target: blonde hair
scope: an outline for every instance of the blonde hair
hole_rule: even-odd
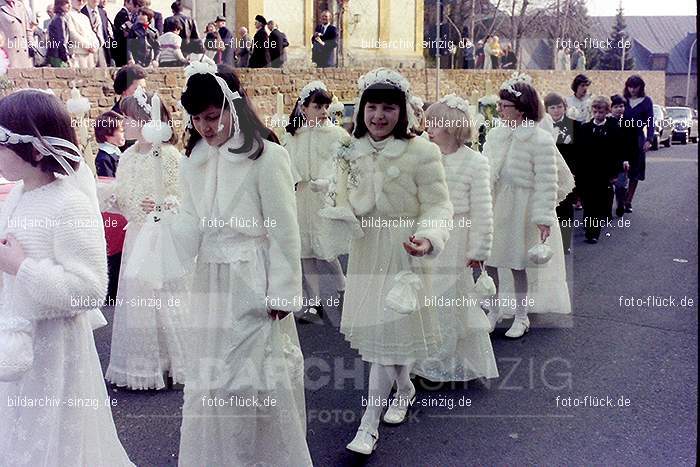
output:
[[[425,112],[426,128],[433,126],[441,126],[445,128],[448,134],[457,140],[461,146],[472,140],[472,127],[474,124],[469,113],[449,106],[442,102],[435,102],[429,106]],[[450,122],[450,124],[445,124],[445,122]]]
[[[595,96],[592,100],[591,104],[591,108],[594,109],[599,108],[609,110],[611,109],[611,102],[609,98],[605,96]]]

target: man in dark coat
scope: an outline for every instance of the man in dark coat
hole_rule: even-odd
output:
[[[274,21],[270,20],[267,24],[270,31],[270,50],[271,66],[274,68],[281,68],[287,60],[286,47],[288,47],[289,43],[285,34],[280,31]]]
[[[269,67],[271,62],[269,45],[270,47],[269,37],[266,31],[267,20],[261,15],[257,15],[255,19],[255,26],[257,30],[253,38],[253,47],[249,62],[249,68],[260,68]]]
[[[316,28],[312,38],[312,61],[319,67],[332,67],[336,65],[335,51],[337,47],[338,35],[337,28],[331,24],[331,12],[326,10],[321,13],[321,23]]]
[[[132,27],[131,18],[131,13],[133,10],[133,6],[130,0],[124,0],[124,5],[122,8],[116,15],[113,23],[114,35],[116,46],[112,52],[112,57],[117,67],[121,67],[127,64],[127,38]]]
[[[181,2],[178,0],[171,4],[171,9],[174,15],[165,19],[163,23],[172,22],[176,22],[180,24],[180,35],[182,39],[182,43],[181,48],[182,52],[185,57],[191,53],[204,53],[203,45],[198,33],[197,27],[195,21],[182,13],[183,9]]]
[[[232,66],[234,61],[234,51],[235,47],[233,35],[230,30],[226,26],[226,18],[222,16],[217,16],[214,23],[221,39],[225,45],[222,61],[222,63]]]

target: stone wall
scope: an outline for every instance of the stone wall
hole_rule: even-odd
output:
[[[276,93],[284,94],[284,112],[289,113],[301,88],[313,79],[321,79],[341,101],[351,102],[357,97],[356,81],[367,69],[346,68],[340,69],[283,70],[277,69],[239,69],[241,80],[262,116],[271,116],[275,111]],[[68,99],[71,86],[75,85],[92,102],[91,119],[112,106],[116,98],[112,86],[112,75],[116,69],[94,69],[90,70],[47,68],[9,70],[8,76],[14,83],[16,88],[31,88],[52,89],[63,101]],[[469,99],[497,91],[499,84],[511,74],[507,71],[440,70],[440,95],[455,93]],[[148,76],[147,85],[148,90],[157,90],[178,119],[179,115],[176,105],[185,82],[181,69],[156,69]],[[533,77],[535,86],[543,94],[554,91],[567,95],[571,93],[569,86],[577,72],[571,71],[532,70],[527,72]],[[591,93],[609,95],[622,92],[625,79],[631,73],[614,71],[587,71],[586,73],[592,80]],[[410,80],[415,93],[428,102],[435,101],[436,70],[432,69],[406,69],[401,71]],[[663,71],[639,71],[646,83],[646,90],[655,102],[665,102],[665,76]]]

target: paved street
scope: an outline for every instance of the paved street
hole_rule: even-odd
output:
[[[623,218],[629,225],[608,230],[597,246],[583,243],[583,232],[576,231],[569,274],[575,316],[566,318],[533,319],[533,330],[521,340],[513,341],[503,336],[506,328],[498,328],[492,337],[501,378],[487,382],[421,388],[408,423],[398,427],[381,426],[377,451],[368,461],[344,450],[354,434],[362,411],[361,400],[366,394],[368,368],[337,331],[339,313],[330,309],[330,324],[298,327],[307,366],[308,443],[316,466],[366,465],[373,466],[542,465],[694,465],[696,445],[698,333],[697,299],[698,146],[694,144],[649,152],[646,181],[640,183],[633,212]],[[109,388],[109,393],[119,401],[113,410],[120,437],[133,462],[150,466],[176,465],[179,438],[181,391],[135,392]],[[111,326],[95,332],[104,370],[108,361]],[[614,407],[589,406],[602,401]],[[112,310],[105,311],[111,323]]]

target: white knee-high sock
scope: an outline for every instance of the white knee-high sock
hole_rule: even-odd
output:
[[[361,426],[365,427],[371,430],[376,430],[379,424],[382,411],[384,407],[384,402],[388,397],[395,379],[395,373],[394,366],[389,366],[372,363],[369,376],[368,403],[361,421]]]
[[[302,258],[302,270],[304,287],[304,291],[309,300],[315,302],[316,300],[320,300],[320,284],[316,259],[312,258]]]

